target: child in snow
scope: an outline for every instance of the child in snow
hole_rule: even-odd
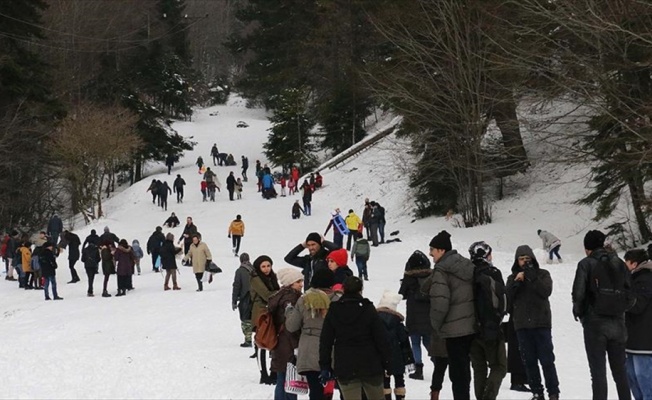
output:
[[[296,184],[294,180],[290,179],[289,180],[287,184],[290,196],[296,193],[295,187],[296,189]]]
[[[357,266],[359,274],[358,276],[368,282],[367,262],[370,256],[370,246],[368,241],[363,236],[358,234],[357,238],[354,242],[352,246],[351,253],[351,260],[353,261],[355,256],[356,267]]]
[[[281,191],[281,197],[286,197],[286,183],[287,183],[285,175],[282,175],[280,179]]]
[[[206,202],[207,200],[207,182],[204,180],[202,180],[200,184],[200,189],[202,194],[203,202]]]
[[[404,318],[402,314],[397,311],[397,306],[402,299],[402,296],[385,290],[379,303],[377,309],[378,315],[383,322],[387,330],[390,339],[391,349],[391,356],[387,370],[387,374],[384,379],[384,392],[385,398],[391,398],[391,377],[394,376],[394,395],[397,400],[401,400],[405,399],[406,392],[405,387],[405,366],[414,364],[414,360],[409,341],[409,337],[406,328],[403,323]]]
[[[242,195],[243,185],[241,178],[237,178],[235,186],[237,199],[242,199]]]
[[[132,247],[135,258],[135,264],[137,271],[138,275],[141,275],[140,261],[144,256],[143,251],[139,244],[139,240],[133,240],[132,243]]]
[[[353,271],[347,266],[348,256],[347,251],[341,248],[336,250],[331,251],[326,258],[327,264],[329,269],[334,272],[335,278],[335,284],[333,288],[334,291],[341,291],[344,280],[349,277],[353,275]]]
[[[196,162],[196,164],[198,167],[198,168],[200,172],[204,164],[203,159],[201,156],[199,156]]]
[[[304,212],[299,203],[299,200],[296,200],[292,207],[292,219],[299,219],[302,212],[303,214]]]

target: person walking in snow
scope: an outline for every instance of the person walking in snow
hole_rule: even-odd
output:
[[[50,219],[48,223],[47,229],[47,233],[51,241],[56,244],[59,240],[59,236],[63,231],[63,223],[60,217],[55,213]]]
[[[81,242],[79,236],[67,230],[64,230],[62,236],[61,241],[58,247],[61,248],[67,248],[68,253],[69,267],[71,274],[71,281],[67,282],[70,284],[75,283],[80,281],[79,275],[75,269],[75,264],[80,258],[80,250]]]
[[[174,155],[171,153],[167,155],[166,159],[165,164],[167,167],[167,172],[169,176],[171,174],[171,170],[176,160]]]
[[[340,209],[336,208],[332,214],[324,234],[325,237],[332,226],[333,230],[333,243],[340,248],[344,247],[343,246],[343,236],[351,233],[348,229],[344,220],[340,214]]]
[[[234,195],[236,184],[236,180],[233,171],[231,171],[228,176],[226,180],[226,184],[227,190],[229,194],[229,199],[230,201],[234,201]]]
[[[305,180],[301,188],[302,190],[302,198],[303,202],[304,214],[308,216],[311,215],[312,188],[307,180]]]
[[[200,183],[200,190],[202,194],[202,201],[205,202],[207,201],[207,196],[208,186],[207,182],[203,179]]]
[[[349,251],[353,242],[355,242],[356,238],[361,235],[360,226],[362,222],[359,216],[351,209],[350,209],[345,219],[346,226],[349,231],[347,239],[347,243],[346,247],[347,251]]]
[[[190,246],[193,242],[192,236],[198,232],[197,227],[194,225],[192,217],[187,217],[187,221],[185,226],[181,237],[179,240],[180,243],[183,239],[184,245],[184,255],[188,253]]]
[[[368,198],[366,198],[362,216],[362,222],[366,232],[366,236],[367,240],[371,240],[370,224],[372,207],[370,202]]]
[[[171,233],[167,233],[165,240],[159,251],[161,266],[166,272],[164,284],[164,291],[170,290],[169,283],[171,277],[173,285],[173,290],[181,290],[177,283],[177,269],[176,256],[182,252],[182,248],[174,246],[174,235]]]
[[[250,291],[250,282],[251,276],[254,270],[248,253],[242,253],[240,256],[240,265],[236,270],[232,287],[232,310],[238,310],[241,323],[241,329],[244,336],[244,341],[239,347],[252,347],[252,335],[253,327],[251,319],[252,317],[252,305]]]
[[[228,237],[232,239],[232,250],[233,254],[237,257],[240,249],[241,239],[244,236],[245,226],[244,222],[242,220],[241,215],[237,214],[236,219],[231,222],[228,229]]]
[[[299,219],[301,214],[306,212],[302,209],[299,203],[299,200],[296,200],[293,205],[291,213],[292,219]]]
[[[174,212],[172,212],[170,216],[166,220],[163,225],[169,228],[176,228],[178,225],[179,227],[180,222],[178,218]]]
[[[368,268],[367,264],[370,257],[370,246],[368,240],[361,236],[354,241],[351,252],[351,260],[353,261],[355,256],[355,260],[358,271],[358,276],[368,282]]]
[[[186,262],[190,261],[197,283],[198,287],[197,291],[199,292],[203,291],[203,277],[207,266],[212,260],[212,256],[207,244],[201,241],[201,235],[197,232],[192,235],[192,242],[187,253],[184,258],[185,263]]]
[[[86,248],[87,245],[93,244],[97,247],[99,248],[101,241],[100,236],[97,235],[95,229],[92,229],[89,235],[86,237],[82,247],[82,250]]]
[[[417,249],[412,254],[407,261],[405,266],[405,270],[398,293],[406,300],[406,327],[409,333],[412,351],[415,361],[415,373],[409,374],[409,378],[419,380],[423,380],[423,365],[421,342],[427,350],[430,346],[430,338],[431,330],[429,314],[430,312],[430,299],[428,295],[421,292],[420,288],[432,272],[430,262],[426,255]]]
[[[385,290],[380,300],[376,309],[380,318],[383,322],[388,333],[390,346],[390,360],[383,384],[385,398],[391,398],[391,378],[394,377],[394,395],[396,400],[404,400],[406,395],[405,382],[405,366],[414,364],[415,362],[412,352],[406,327],[403,323],[404,317],[401,313],[397,311],[397,307],[402,299],[401,295]]]
[[[275,273],[272,268],[273,262],[269,256],[261,255],[253,262],[253,270],[250,281],[250,293],[252,304],[252,322],[254,326],[253,331],[255,332],[257,328],[258,319],[267,309],[269,299],[280,287]],[[277,379],[276,374],[268,371],[266,359],[266,349],[256,349],[256,354],[261,375],[260,380],[260,384],[276,384]]]
[[[158,182],[156,179],[152,179],[152,181],[146,191],[147,191],[151,192],[152,196],[152,204],[156,204],[157,199],[158,195]]]
[[[109,227],[105,225],[103,233],[100,237],[100,242],[108,242],[112,243],[114,247],[118,244],[119,240],[119,238],[115,234],[111,232]]]
[[[248,180],[247,175],[247,171],[249,167],[249,163],[248,158],[243,155],[242,155],[241,159],[242,165],[242,178],[244,182],[247,182]]]
[[[470,348],[476,332],[476,324],[473,280],[475,267],[471,261],[452,249],[452,245],[449,232],[441,231],[430,242],[430,254],[435,264],[429,283],[426,287],[430,297],[430,320],[434,333],[438,338],[445,339],[447,352],[449,357],[449,374],[452,385],[454,399],[470,399],[471,372],[470,367]]]
[[[559,263],[563,262],[559,252],[561,245],[561,241],[554,235],[544,230],[537,230],[537,232],[542,241],[543,247],[549,254],[549,257],[546,263],[551,264],[553,261],[553,254],[557,257]]]
[[[43,250],[39,258],[39,262],[41,267],[41,271],[45,282],[44,287],[45,300],[51,300],[49,293],[49,287],[52,286],[52,295],[54,300],[63,300],[63,298],[58,295],[56,279],[56,273],[57,265],[55,255],[54,253],[56,246],[53,242],[46,242],[43,246]]]
[[[585,257],[578,263],[572,292],[574,320],[580,320],[583,328],[585,348],[591,375],[593,399],[607,399],[608,390],[605,361],[606,354],[620,400],[631,398],[626,369],[626,351],[627,332],[625,322],[625,312],[631,305],[627,296],[617,297],[612,293],[617,290],[626,294],[630,289],[630,274],[625,264],[615,253],[605,250],[604,245],[606,236],[598,230],[588,231],[584,238]],[[602,291],[602,287],[610,289],[608,293]]]
[[[108,292],[108,284],[110,276],[116,273],[114,260],[113,253],[116,249],[112,247],[114,245],[109,241],[105,241],[101,243],[100,249],[100,253],[102,265],[102,270],[104,278],[103,283],[103,290],[102,297],[112,297]]]
[[[550,274],[547,270],[541,269],[531,248],[525,244],[516,249],[514,263],[506,283],[506,290],[511,310],[512,318],[517,337],[522,358],[524,362],[528,381],[534,400],[544,399],[544,389],[541,382],[540,363],[543,370],[546,388],[550,400],[559,400],[559,381],[555,364],[555,358],[551,332],[552,319],[549,298],[552,292],[552,280]]]
[[[142,248],[141,248],[138,240],[134,239],[132,242],[132,248],[134,255],[135,266],[137,271],[137,275],[141,275],[141,269],[140,262],[144,255]]]
[[[320,381],[319,350],[319,342],[324,319],[331,303],[339,299],[341,294],[332,290],[334,283],[334,273],[328,269],[322,269],[315,272],[310,283],[310,287],[297,302],[295,306],[287,307],[285,313],[285,328],[290,332],[300,332],[296,365],[298,373],[305,376],[309,385],[309,399],[314,400],[320,400],[324,398],[324,388]]]
[[[243,183],[242,184],[241,178],[237,178],[235,186],[235,189],[237,197],[238,200],[242,199]]]
[[[94,297],[94,290],[93,285],[95,276],[98,272],[99,266],[101,259],[99,249],[94,243],[90,243],[87,247],[82,250],[82,255],[81,260],[84,265],[85,270],[88,278],[88,284],[87,297]]]
[[[215,167],[217,164],[219,160],[219,151],[216,143],[212,146],[210,154],[212,158]],[[220,165],[222,165],[221,163],[220,161]]]
[[[204,165],[203,157],[199,156],[196,162],[197,167],[198,165],[199,173],[201,173],[202,168]]]
[[[177,203],[181,203],[183,202],[184,192],[184,187],[186,184],[185,180],[183,178],[182,179],[180,174],[176,174],[178,175],[173,183],[173,192],[176,192],[177,196]]]
[[[652,369],[652,336],[649,328],[652,324],[652,264],[649,259],[649,255],[643,249],[634,249],[625,253],[624,257],[627,267],[631,274],[632,286],[632,293],[634,304],[626,313],[627,340],[626,347],[626,355],[627,371],[630,387],[635,400],[643,400],[652,399],[652,381],[650,373]]]
[[[284,261],[289,264],[303,269],[304,281],[309,282],[314,272],[320,269],[328,268],[326,258],[331,251],[339,248],[331,242],[327,241],[320,235],[316,232],[311,232],[306,238],[306,240],[295,247],[285,256]],[[308,254],[303,256],[298,256],[306,249],[308,249]]]
[[[126,239],[121,239],[114,253],[114,258],[116,266],[116,271],[118,283],[118,290],[116,297],[122,296],[126,295],[127,290],[132,289],[130,279],[133,274],[135,262],[135,256],[131,247],[130,247]]]
[[[206,182],[207,186],[207,195],[210,201],[215,201],[215,192],[220,190],[221,185],[215,173],[208,167],[203,177]]]
[[[167,203],[168,195],[172,193],[172,189],[168,186],[167,182],[163,182],[160,186],[159,189],[160,207],[165,211],[167,211]]]
[[[151,255],[152,271],[159,272],[159,262],[157,262],[159,255],[159,251],[165,240],[165,236],[164,235],[161,227],[157,226],[155,230],[149,238],[146,245],[146,250],[148,255]]]

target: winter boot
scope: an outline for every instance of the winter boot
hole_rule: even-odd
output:
[[[514,391],[523,392],[530,392],[530,389],[524,384],[512,384],[510,388],[510,390]]]
[[[556,394],[550,394],[549,396],[549,400],[559,400],[559,395],[558,393]]]
[[[173,290],[181,290],[181,288],[179,286],[175,285],[173,286]]]
[[[170,290],[170,287],[168,285],[164,285],[164,291],[166,291]]]
[[[423,373],[423,366],[425,366],[421,363],[417,363],[416,365],[415,363],[415,371],[412,373],[408,375],[410,379],[420,380],[424,380]]]
[[[431,391],[430,394],[430,400],[439,400],[439,397],[440,391],[436,390],[438,391]]]
[[[564,263],[563,262],[563,261],[560,257],[558,260],[559,265],[560,264]]]
[[[545,400],[545,396],[541,393],[542,394],[536,393],[535,393],[531,399],[532,400]]]
[[[384,399],[387,400],[392,400],[391,389],[392,388],[384,388],[383,391],[384,395]]]
[[[111,297],[111,293],[110,295],[107,291],[105,291],[102,293],[102,297]]]
[[[406,388],[404,387],[398,387],[394,389],[395,399],[398,400],[404,400],[406,395]]]
[[[198,281],[198,289],[195,291],[199,292],[203,291],[203,283],[202,281]]]

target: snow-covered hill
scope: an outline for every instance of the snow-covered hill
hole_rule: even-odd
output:
[[[87,226],[77,223],[74,231],[83,239],[93,228],[100,232],[106,225],[121,238],[138,239],[143,246],[154,229],[174,211],[182,221],[191,215],[224,273],[198,294],[190,268],[181,268],[180,292],[163,292],[163,276],[152,272],[147,256],[143,261],[143,275],[133,277],[136,289],[123,298],[86,297],[86,281],[81,264],[76,264],[83,281],[70,286],[65,252],[59,259],[58,283],[63,302],[44,302],[42,292],[18,290],[14,282],[0,282],[3,344],[0,348],[0,368],[6,373],[0,391],[0,398],[205,398],[272,399],[273,387],[259,385],[256,361],[248,357],[252,350],[238,347],[242,340],[237,312],[231,311],[231,284],[238,262],[231,252],[226,227],[240,213],[247,227],[241,249],[254,257],[265,253],[272,257],[275,269],[284,267],[283,256],[311,231],[324,232],[332,209],[361,213],[365,196],[380,203],[387,209],[387,233],[398,230],[402,242],[382,245],[372,251],[365,295],[376,303],[385,289],[398,290],[406,259],[417,248],[427,253],[430,238],[444,228],[450,232],[455,246],[463,255],[472,241],[484,240],[494,247],[494,262],[508,276],[516,246],[525,243],[537,248],[542,247],[535,230],[546,229],[561,237],[564,263],[547,266],[553,277],[553,335],[563,398],[588,398],[590,382],[580,326],[571,316],[570,291],[576,262],[583,256],[582,236],[593,225],[588,222],[592,211],[570,204],[586,189],[579,180],[585,171],[536,162],[527,174],[513,178],[507,183],[508,197],[495,205],[493,225],[460,230],[441,217],[412,222],[406,169],[411,160],[405,155],[406,143],[392,136],[336,168],[323,171],[325,187],[314,195],[312,216],[292,221],[289,208],[299,195],[265,201],[258,195],[253,178],[246,184],[242,200],[230,202],[224,190],[215,203],[202,203],[199,188],[200,177],[194,163],[199,154],[211,165],[209,151],[214,142],[222,152],[232,153],[238,162],[242,153],[250,158],[250,177],[257,159],[265,163],[262,147],[268,126],[265,111],[245,108],[245,102],[236,98],[227,104],[198,111],[192,122],[176,122],[175,129],[199,143],[195,150],[187,154],[169,177],[162,165],[151,169],[154,174],[105,202],[106,218]],[[146,190],[152,178],[171,181],[179,173],[188,182],[184,204],[177,204],[171,196],[167,213],[154,205]],[[427,399],[430,381],[407,380],[407,399]],[[527,399],[528,395],[509,391],[509,376],[504,380],[499,399]],[[223,183],[229,171],[240,172],[238,167],[213,167]],[[528,152],[543,156],[540,142],[529,141]],[[449,381],[445,383],[442,398],[452,398]],[[250,124],[248,128],[235,128],[240,119]],[[183,228],[168,230],[178,238]],[[432,364],[426,363],[425,374],[432,373]],[[101,283],[96,279],[95,292],[101,292]],[[110,286],[115,294],[114,276]]]

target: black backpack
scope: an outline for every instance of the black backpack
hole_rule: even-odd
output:
[[[593,257],[597,262],[591,269],[589,275],[589,288],[590,292],[589,301],[594,313],[603,316],[622,316],[629,307],[629,285],[627,272],[621,261],[612,260],[609,255],[603,254],[599,256]]]
[[[476,314],[476,321],[479,338],[486,340],[495,340],[499,339],[502,332],[501,325],[503,319],[507,312],[507,301],[505,285],[501,272],[493,266],[487,267],[476,267],[474,271],[474,302]]]

